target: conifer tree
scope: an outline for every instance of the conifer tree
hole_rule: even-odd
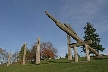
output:
[[[20,51],[19,50],[20,60],[24,59],[23,58],[24,50],[25,45],[23,44]]]
[[[65,58],[68,58],[68,54],[66,52]]]
[[[96,30],[93,26],[93,24],[90,24],[88,21],[86,25],[83,29],[86,31],[84,31],[85,35],[83,38],[84,38],[84,41],[91,40],[92,40],[92,44],[89,45],[97,51],[97,52],[101,51],[102,53],[105,49],[105,47],[104,49],[100,43],[101,42],[101,38],[99,38],[99,36],[96,32]],[[83,48],[84,53],[85,51],[84,46]],[[90,53],[92,53],[91,50]]]

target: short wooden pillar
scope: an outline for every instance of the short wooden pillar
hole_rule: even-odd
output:
[[[75,62],[78,62],[78,57],[77,50],[77,46],[76,48],[75,44],[73,50],[74,48],[74,54]]]
[[[89,45],[85,44],[86,53],[87,61],[90,61],[90,58],[88,46]]]
[[[68,35],[67,34],[67,38],[68,44],[67,42],[68,50],[68,60],[72,60],[72,53],[71,49],[69,45],[71,42],[70,36]]]

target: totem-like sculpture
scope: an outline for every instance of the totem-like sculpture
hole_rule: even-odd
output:
[[[40,64],[40,38],[38,36],[36,46],[36,64]]]
[[[51,15],[47,12],[45,10],[46,15],[53,20],[58,27],[66,33],[68,33],[66,34],[70,36],[77,41],[77,43],[73,43],[69,44],[70,48],[74,48],[74,53],[75,57],[74,55],[75,59],[75,62],[78,62],[78,58],[77,53],[78,55],[76,47],[83,46],[85,46],[86,49],[87,61],[90,61],[89,52],[89,50],[93,52],[97,57],[98,55],[98,58],[101,58],[102,57],[96,50],[89,46],[90,43],[91,45],[92,41],[91,40],[87,41],[84,41],[78,37],[76,32],[67,24],[66,23],[64,24],[61,23]]]
[[[23,61],[22,65],[25,65],[26,55],[26,48],[27,50],[26,46],[27,44],[25,41],[24,46],[24,52],[23,57]]]
[[[10,64],[11,56],[11,52],[12,51],[8,52],[8,57],[7,66],[11,65]]]

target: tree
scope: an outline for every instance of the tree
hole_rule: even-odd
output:
[[[26,41],[22,46],[20,51],[19,52],[19,61],[20,63],[24,62],[25,63],[24,61],[28,59],[27,56],[28,58],[29,50],[26,46]],[[25,49],[25,50],[24,51],[24,49]]]
[[[18,61],[18,58],[19,54],[18,50],[16,51],[12,54],[12,62],[14,63]]]
[[[2,48],[0,48],[0,53],[2,53]]]
[[[29,62],[34,63],[36,60],[36,43],[35,43],[31,46],[33,47],[29,50],[27,55],[28,55]]]
[[[90,24],[88,21],[86,25],[83,29],[86,31],[84,31],[85,35],[83,38],[84,38],[84,41],[91,40],[92,40],[92,44],[89,45],[97,51],[97,52],[101,51],[102,52],[106,49],[101,47],[103,46],[101,44],[100,46],[101,38],[99,38],[99,36],[96,32],[96,30],[93,26],[93,24]],[[83,46],[83,50],[85,53],[85,48]],[[90,53],[92,53],[91,50]]]
[[[28,49],[27,47],[26,54],[26,58],[30,63],[31,59],[31,49]]]
[[[23,57],[25,44],[23,44],[20,51],[19,50],[19,54],[20,60],[23,60]]]
[[[57,57],[57,53],[58,53],[57,49],[55,48],[51,42],[42,42],[40,46],[41,50],[41,57],[46,58],[53,58]]]
[[[51,42],[41,42],[40,47],[40,57],[46,59],[53,58],[57,57],[57,53],[58,53],[57,49],[55,48]],[[36,43],[34,43],[34,46],[33,44],[30,52],[31,55],[30,56],[33,62],[33,59],[35,63],[36,52],[35,54],[36,45],[35,47]]]
[[[68,54],[66,52],[65,58],[68,58]]]
[[[1,48],[0,49],[0,62],[2,63],[6,63],[8,58],[8,53],[5,49]]]

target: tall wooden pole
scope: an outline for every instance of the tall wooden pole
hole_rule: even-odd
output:
[[[25,58],[26,54],[26,47],[27,43],[25,41],[24,47],[25,45],[24,49],[23,60],[22,66],[23,65],[25,65],[25,62],[26,58],[25,60],[26,56]]]
[[[7,66],[11,65],[10,64],[11,52],[12,51],[8,52],[8,57]]]
[[[37,40],[36,49],[36,64],[40,64],[40,38],[38,36]]]
[[[67,35],[67,40],[68,44],[67,42],[68,50],[68,60],[72,60],[72,53],[71,49],[69,45],[71,43],[71,39],[69,35]]]

